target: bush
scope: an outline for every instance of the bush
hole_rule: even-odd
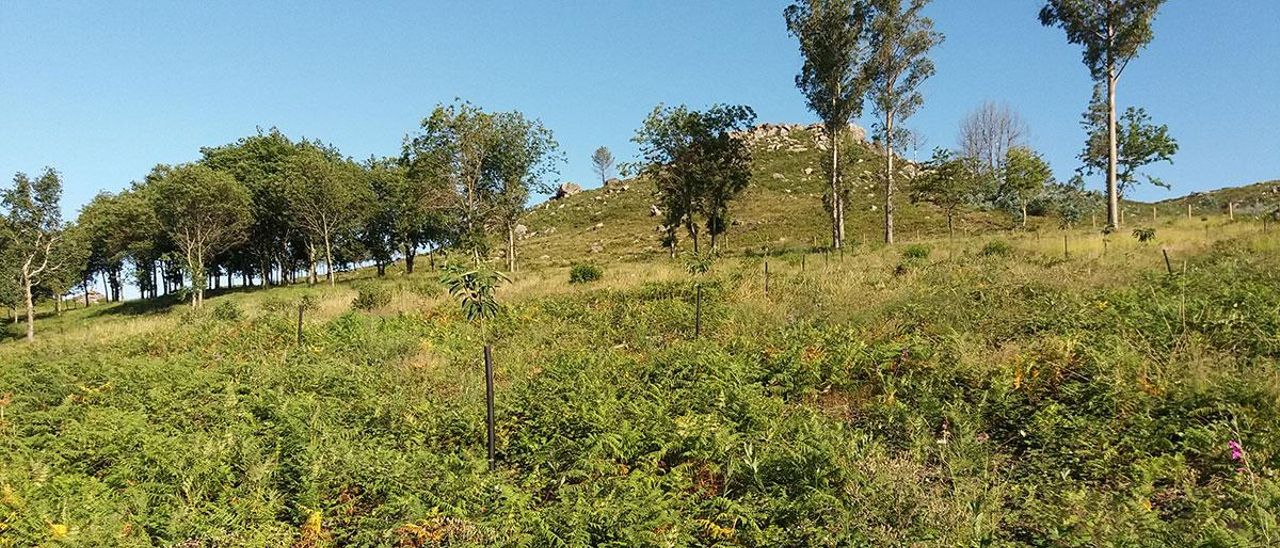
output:
[[[989,242],[981,249],[980,254],[983,256],[1009,256],[1012,252],[1012,247],[1007,241],[1001,240],[994,240]]]
[[[244,315],[243,311],[239,305],[232,301],[221,301],[212,309],[212,316],[216,319],[222,321],[236,321],[242,318]]]
[[[1138,228],[1133,231],[1133,235],[1139,242],[1144,243],[1151,241],[1155,239],[1156,232],[1154,228]]]
[[[368,312],[387,306],[391,300],[391,291],[385,286],[371,283],[362,285],[357,287],[357,295],[352,303],[352,307],[356,309]]]
[[[903,257],[907,259],[916,259],[923,260],[929,257],[931,250],[927,245],[921,244],[909,244],[903,250]]]
[[[603,268],[597,265],[596,264],[577,264],[573,265],[570,271],[569,280],[570,284],[586,283],[600,280],[603,275]]]

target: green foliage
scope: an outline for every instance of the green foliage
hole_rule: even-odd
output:
[[[905,259],[910,259],[923,260],[928,259],[931,249],[928,245],[922,244],[909,244],[903,248],[902,255]]]
[[[365,283],[357,286],[357,295],[353,300],[351,306],[356,309],[368,312],[382,308],[390,304],[392,297],[392,292],[390,288],[383,284],[373,283]]]
[[[580,263],[572,266],[569,275],[569,283],[575,284],[591,282],[600,280],[603,276],[604,271],[603,268],[597,265],[588,263]]]
[[[734,134],[753,125],[756,113],[749,107],[716,104],[705,111],[696,111],[683,106],[674,107],[656,106],[632,140],[638,144],[645,163],[641,173],[656,185],[669,243],[674,246],[676,228],[683,226],[693,241],[695,251],[699,250],[699,235],[704,228],[711,238],[711,247],[715,248],[719,236],[727,231],[731,223],[729,203],[747,187],[751,173],[751,149]]]
[[[1041,194],[1053,178],[1052,170],[1043,157],[1034,151],[1024,147],[1014,147],[1008,151],[1001,168],[1002,173],[1000,193],[1007,201],[1011,202],[1020,214],[1023,227],[1027,227],[1028,203]]]
[[[988,257],[1004,257],[1012,254],[1013,250],[1012,246],[1009,242],[1002,240],[992,240],[984,245],[980,251],[980,255]]]
[[[923,174],[913,181],[910,194],[913,201],[930,203],[942,209],[946,214],[949,233],[953,228],[953,218],[956,211],[960,206],[971,202],[981,193],[984,183],[983,177],[979,173],[973,159],[960,157],[950,150],[940,148],[935,150],[932,159],[923,166]]]
[[[1192,254],[1186,276],[1143,275],[1143,264],[1112,278],[1072,281],[1073,262],[1047,267],[995,256],[916,269],[870,299],[850,270],[837,280],[779,275],[774,300],[743,299],[757,264],[722,261],[717,281],[668,280],[582,292],[537,291],[510,300],[507,311],[486,319],[503,366],[496,412],[500,470],[487,472],[474,330],[455,314],[431,309],[376,317],[352,313],[308,315],[307,346],[296,347],[293,316],[266,316],[251,322],[212,322],[186,308],[144,320],[146,330],[89,338],[73,332],[37,345],[0,345],[0,539],[12,545],[285,546],[321,539],[341,546],[422,545],[943,546],[1275,545],[1280,497],[1280,399],[1274,373],[1280,354],[1280,265],[1274,242],[1260,235]],[[708,337],[685,341],[698,286],[702,286]],[[285,288],[228,296],[245,305],[269,297],[297,305],[297,290]]]
[[[234,301],[230,300],[221,300],[212,310],[212,317],[217,320],[231,322],[238,321],[244,317],[243,309]]]
[[[446,266],[441,277],[441,282],[453,297],[459,301],[464,316],[468,321],[477,322],[483,325],[485,321],[493,318],[497,315],[499,307],[495,293],[497,286],[509,279],[502,273],[482,266],[477,266],[470,269],[455,264]]]
[[[1120,196],[1124,196],[1141,182],[1168,189],[1170,185],[1156,178],[1140,173],[1140,169],[1150,164],[1164,162],[1172,163],[1172,159],[1179,147],[1175,139],[1170,135],[1167,125],[1156,125],[1142,107],[1129,107],[1117,120],[1117,187]],[[1084,149],[1079,157],[1083,163],[1082,172],[1086,174],[1107,173],[1109,155],[1107,121],[1108,105],[1101,89],[1095,89],[1094,97],[1081,122],[1088,135]]]
[[[1146,243],[1154,240],[1156,236],[1156,228],[1146,227],[1144,228],[1138,228],[1133,230],[1133,237],[1139,241],[1139,242]]]

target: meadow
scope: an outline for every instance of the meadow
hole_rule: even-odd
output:
[[[42,317],[44,335],[37,343],[0,342],[0,546],[1022,546],[1265,546],[1280,543],[1280,239],[1257,223],[1216,218],[1164,221],[1152,242],[1082,230],[928,239],[894,247],[862,245],[839,256],[798,249],[767,255],[752,247],[724,256],[706,275],[691,276],[680,258],[605,263],[600,281],[570,284],[567,266],[520,271],[498,292],[503,308],[484,331],[466,321],[432,272],[351,273],[337,285],[214,292],[202,312],[173,301],[100,305]],[[497,368],[497,471],[487,471],[481,345],[492,340]],[[693,337],[695,286],[704,288],[702,336]],[[298,304],[306,307],[298,342]]]

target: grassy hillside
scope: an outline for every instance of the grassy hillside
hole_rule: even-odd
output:
[[[760,140],[754,147],[753,173],[749,187],[733,204],[734,226],[730,229],[726,249],[729,253],[758,252],[764,249],[794,249],[829,243],[830,227],[822,201],[825,185],[821,168],[825,153],[816,146],[813,133],[808,130],[794,130],[785,137]],[[519,251],[527,262],[561,265],[586,258],[599,261],[640,260],[667,255],[660,243],[660,217],[650,216],[650,205],[657,203],[652,184],[643,180],[626,181],[627,190],[599,188],[536,206],[524,222],[534,235],[521,242]],[[845,228],[852,243],[869,243],[881,240],[883,192],[864,175],[863,180],[854,183]],[[933,206],[911,204],[905,192],[899,192],[897,203],[899,239],[907,241],[945,234],[945,216]],[[1007,214],[971,211],[957,219],[958,230],[983,231],[1011,225]],[[856,144],[845,151],[845,157],[860,160],[864,172],[877,168],[880,156],[866,144]]]
[[[767,295],[759,256],[720,260],[705,279],[704,337],[692,338],[694,280],[671,259],[610,263],[601,282],[570,286],[565,268],[528,269],[499,292],[506,307],[489,328],[498,367],[498,471],[486,471],[480,332],[463,318],[429,273],[343,280],[337,287],[297,287],[226,293],[210,298],[208,310],[130,303],[80,309],[42,320],[38,343],[0,342],[0,546],[713,546],[1171,546],[1262,546],[1280,543],[1280,234],[1214,217],[1207,237],[1200,220],[1162,222],[1153,244],[1073,230],[1065,258],[1060,239],[1027,235],[994,244],[990,236],[895,249],[859,248],[840,259],[794,253],[770,257]],[[391,302],[370,312],[350,308],[361,286],[389,290]],[[304,342],[296,342],[296,306],[304,297],[316,304],[304,317]],[[589,194],[568,201],[585,207],[595,201]]]
[[[829,243],[829,224],[821,201],[825,187],[821,166],[826,153],[816,146],[813,132],[804,129],[755,141],[753,173],[749,187],[732,206],[736,224],[730,229],[726,251],[731,254],[810,247]],[[582,259],[600,262],[645,260],[667,255],[660,243],[660,217],[650,216],[650,206],[657,202],[651,182],[631,179],[613,188],[598,188],[536,206],[524,222],[532,235],[518,244],[522,260],[530,264],[563,266]],[[1227,201],[1235,201],[1238,214],[1255,218],[1280,207],[1280,181],[1194,194],[1153,204],[1130,201],[1123,202],[1125,224],[1132,226],[1156,226],[1187,218],[1187,202],[1192,204],[1192,220],[1227,214]],[[866,173],[879,168],[882,157],[867,144],[856,144],[845,152],[845,157],[860,160],[862,179],[854,185],[845,227],[853,245],[876,246],[882,239],[883,213],[883,191]],[[909,201],[906,182],[900,182],[896,203],[897,240],[908,242],[939,238],[946,234],[945,213],[929,204],[914,204]],[[957,231],[964,233],[988,233],[1013,229],[1017,225],[1008,213],[969,208],[956,218]],[[1032,217],[1031,226],[1043,230],[1058,229],[1057,219]]]

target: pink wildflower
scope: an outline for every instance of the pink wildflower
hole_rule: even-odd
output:
[[[1228,444],[1231,451],[1231,458],[1238,461],[1244,459],[1244,451],[1242,445],[1236,440],[1230,440]]]

